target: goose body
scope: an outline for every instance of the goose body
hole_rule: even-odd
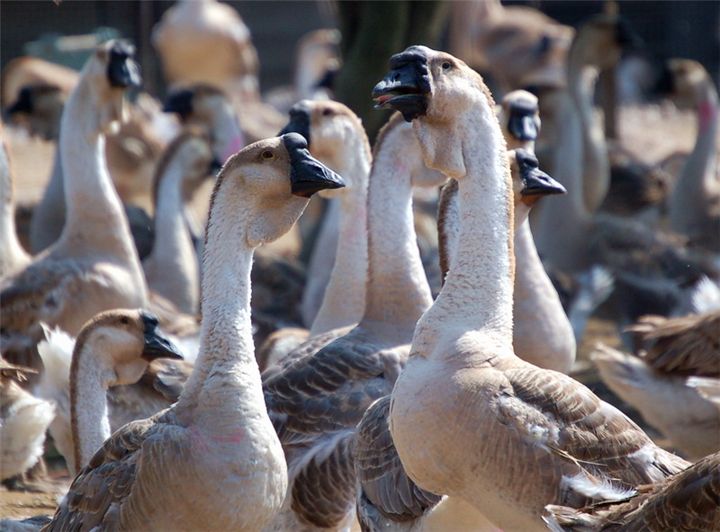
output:
[[[0,479],[4,480],[23,473],[34,465],[42,456],[44,449],[45,433],[54,416],[55,408],[50,402],[35,397],[17,384],[25,380],[25,373],[32,370],[11,364],[0,357]]]
[[[77,476],[48,529],[61,531],[70,525],[128,529],[152,528],[179,530],[260,530],[280,508],[287,488],[287,472],[282,449],[268,417],[262,397],[260,377],[254,357],[250,317],[250,269],[254,248],[285,233],[305,209],[309,195],[322,188],[342,186],[342,182],[330,171],[309,156],[303,138],[292,134],[251,144],[229,160],[218,177],[210,211],[204,255],[202,339],[199,358],[177,404],[148,419],[133,422],[116,431]]]
[[[438,298],[417,324],[407,365],[395,383],[390,408],[390,429],[399,457],[410,478],[423,489],[465,499],[498,526],[509,529],[541,530],[541,514],[548,501],[563,501],[574,507],[593,501],[625,498],[637,484],[661,480],[689,465],[685,461],[655,446],[636,424],[579,383],[561,373],[540,369],[517,358],[512,349],[512,201],[505,142],[493,112],[494,101],[480,77],[463,63],[450,55],[417,46],[391,58],[392,72],[374,88],[374,96],[381,105],[401,108],[407,119],[413,119],[426,164],[458,180],[462,223],[455,263]]]
[[[368,257],[369,263],[364,315],[357,326],[317,351],[298,358],[291,353],[291,361],[264,378],[263,387],[268,408],[285,450],[290,472],[290,489],[284,511],[273,524],[272,529],[306,529],[341,530],[353,519],[356,494],[356,482],[353,451],[356,425],[369,405],[376,399],[388,394],[405,361],[415,320],[432,301],[416,245],[412,213],[412,183],[430,185],[445,181],[443,176],[425,169],[420,159],[409,156],[419,151],[411,129],[397,115],[381,131],[376,149],[368,196]],[[407,159],[397,159],[398,152],[408,155]]]
[[[668,319],[654,316],[645,317],[629,329],[641,338],[641,356],[631,356],[602,345],[591,355],[604,382],[624,400],[638,410],[647,422],[668,437],[675,446],[692,458],[699,458],[720,450],[720,369],[720,311],[714,311],[699,315]]]
[[[137,67],[132,58],[133,50],[120,42],[111,42],[98,48],[88,61],[81,77],[64,110],[61,131],[60,145],[64,170],[68,217],[60,240],[47,251],[39,255],[24,269],[0,282],[0,302],[3,314],[3,344],[13,351],[13,357],[26,358],[28,366],[38,365],[35,347],[42,335],[40,322],[59,327],[71,334],[76,334],[87,320],[98,312],[111,308],[143,307],[147,297],[144,277],[121,204],[110,179],[105,162],[103,130],[122,116],[124,87],[139,83]]]
[[[594,531],[661,532],[669,530],[720,530],[720,506],[717,501],[720,497],[720,454],[716,453],[700,460],[685,470],[664,481],[640,487],[638,494],[626,501],[578,510],[555,506],[547,506],[544,519],[553,532],[567,531],[588,532]]]

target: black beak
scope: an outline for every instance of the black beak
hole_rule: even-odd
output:
[[[300,134],[292,132],[282,135],[282,139],[290,158],[291,170],[290,177],[292,194],[306,198],[321,190],[343,188],[345,184],[340,176],[311,156],[307,148],[307,142]]]
[[[315,85],[315,89],[323,88],[333,90],[335,81],[340,68],[328,68],[325,72],[322,78],[321,77]]]
[[[126,88],[131,87],[140,87],[142,82],[139,65],[135,62],[134,57],[135,50],[133,46],[123,41],[116,41],[110,49],[110,55],[107,70],[107,75],[110,85],[114,87]]]
[[[290,109],[289,114],[290,118],[289,121],[279,134],[281,136],[292,132],[300,134],[306,139],[308,147],[311,145],[310,126],[310,110],[307,105],[302,102],[296,104]]]
[[[512,136],[521,141],[533,141],[537,139],[538,133],[537,124],[533,115],[521,114],[511,112],[508,122],[508,130]]]
[[[567,192],[563,185],[558,182],[546,173],[539,169],[536,157],[523,149],[516,149],[516,160],[519,166],[523,183],[523,188],[521,192],[522,197],[533,196],[542,196],[560,194],[564,194]]]
[[[7,116],[11,116],[16,113],[32,113],[34,109],[32,91],[30,87],[24,86],[19,93],[16,101],[6,109]]]
[[[426,49],[421,46],[412,46],[404,51],[391,57],[390,62],[391,71],[373,88],[372,96],[376,102],[376,108],[390,108],[401,112],[407,122],[426,114],[428,105],[428,96],[431,90]]]
[[[193,105],[194,91],[186,89],[182,89],[172,92],[166,99],[163,106],[163,112],[168,113],[177,113],[184,121],[193,111]]]
[[[176,346],[173,344],[157,330],[158,320],[154,315],[143,311],[141,315],[144,327],[144,347],[142,356],[146,360],[151,361],[157,358],[164,358],[183,359],[182,355]]]
[[[210,163],[210,169],[209,167],[210,174],[215,175],[217,175],[222,168],[222,164],[217,158],[213,158]]]
[[[675,91],[675,79],[672,71],[666,61],[662,66],[658,76],[656,80],[654,88],[652,89],[652,93],[659,96],[667,96],[673,94]]]

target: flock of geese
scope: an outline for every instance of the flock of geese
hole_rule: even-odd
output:
[[[698,110],[698,141],[677,175],[642,162],[606,140],[592,101],[598,72],[615,65],[633,33],[616,16],[597,16],[573,34],[551,28],[556,44],[567,42],[564,89],[509,90],[498,106],[480,74],[454,55],[415,45],[389,58],[389,73],[372,89],[376,107],[395,111],[371,146],[361,120],[316,82],[338,64],[328,48],[338,43],[338,32],[322,31],[302,41],[296,85],[262,103],[257,86],[257,57],[243,22],[229,6],[209,1],[180,3],[166,14],[153,36],[172,90],[161,111],[157,104],[128,103],[126,93],[142,84],[132,45],[120,40],[100,44],[73,80],[24,86],[11,112],[39,123],[38,109],[61,106],[45,135],[60,134],[51,178],[30,229],[31,256],[20,242],[15,221],[13,171],[6,144],[0,151],[0,303],[2,311],[0,374],[0,471],[5,485],[28,486],[27,474],[42,458],[47,433],[74,478],[53,515],[1,523],[6,530],[413,530],[720,530],[720,178],[717,167],[718,95],[712,79],[697,62],[672,60],[658,85],[679,104]],[[633,355],[599,344],[590,355],[603,382],[665,438],[662,448],[626,415],[570,376],[589,316],[601,305],[620,325]],[[159,153],[150,186],[113,165],[112,152]],[[156,150],[148,133],[172,113],[180,118],[174,137]],[[146,210],[129,205],[131,196],[143,196]],[[213,37],[190,39],[187,32],[202,29]],[[492,30],[479,31],[492,51]],[[487,20],[507,23],[499,10]],[[324,213],[310,197],[325,198]],[[293,257],[306,253],[307,269]],[[514,83],[510,70],[501,82]]]

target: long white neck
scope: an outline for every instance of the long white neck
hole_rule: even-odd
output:
[[[337,328],[357,324],[361,318],[365,307],[365,294],[367,278],[367,186],[371,160],[362,142],[358,137],[358,142],[349,144],[339,159],[339,164],[330,166],[342,176],[347,176],[353,187],[340,196],[341,208],[338,242],[334,265],[321,307],[311,327],[311,335],[321,334]]]
[[[83,468],[111,434],[107,403],[107,392],[113,373],[111,369],[106,367],[92,350],[89,344],[76,346],[70,377],[70,392],[71,426],[72,431],[75,467],[77,471]]]
[[[327,286],[334,266],[339,237],[338,232],[341,215],[341,206],[339,198],[333,198],[328,200],[322,217],[320,230],[315,241],[307,270],[307,277],[300,308],[303,322],[308,328],[312,325],[322,304]]]
[[[30,240],[32,252],[36,254],[53,244],[61,235],[65,222],[65,215],[66,211],[60,146],[59,142],[56,147],[51,175],[40,202],[34,210],[30,228]]]
[[[197,313],[199,301],[199,267],[191,236],[186,223],[182,188],[184,175],[187,170],[179,158],[175,158],[168,166],[164,175],[160,177],[155,218],[155,238],[152,251],[145,261],[146,276],[150,287],[175,304],[181,311],[191,314]]]
[[[204,250],[202,288],[202,321],[199,353],[194,370],[184,389],[177,406],[178,415],[190,422],[211,428],[214,433],[235,430],[246,416],[267,416],[263,398],[259,370],[255,359],[252,333],[250,303],[250,276],[254,249],[250,247],[241,228],[247,227],[246,219],[249,210],[232,203],[232,194],[217,190],[208,221],[206,244]],[[226,181],[218,186],[233,186]]]
[[[563,95],[558,111],[558,123],[563,125],[558,131],[551,175],[565,186],[568,194],[547,198],[537,207],[539,211],[534,219],[533,232],[538,251],[545,261],[565,271],[576,271],[585,267],[585,255],[582,251],[591,219],[584,200],[583,189],[583,169],[581,125],[569,96]]]
[[[593,103],[594,90],[599,74],[598,68],[592,65],[579,63],[579,53],[574,51],[569,61],[568,72],[568,89],[573,99],[581,126],[583,145],[583,195],[587,208],[592,212],[596,210],[604,200],[610,185],[610,166],[608,156],[608,151],[604,131],[596,115]]]
[[[109,175],[105,157],[105,140],[100,128],[100,113],[88,80],[83,77],[69,98],[62,115],[60,138],[61,162],[63,171],[67,216],[59,245],[67,245],[73,242],[83,242],[75,248],[79,252],[85,251],[95,254],[99,251],[106,251],[115,255],[133,256],[139,267],[139,262],[123,207]]]
[[[4,145],[0,144],[0,248],[2,252],[0,259],[0,277],[15,269],[29,263],[30,257],[20,243],[16,234],[13,177]]]
[[[701,87],[697,105],[698,125],[698,132],[695,145],[677,181],[670,199],[670,218],[673,229],[686,233],[692,226],[697,217],[706,214],[701,206],[706,203],[705,198],[710,194],[720,194],[720,178],[717,171],[717,147],[718,117],[720,110],[718,106],[718,94],[711,80],[706,80]]]
[[[458,180],[459,209],[461,221],[458,245],[452,265],[440,294],[433,305],[418,322],[413,341],[412,353],[431,353],[439,338],[451,339],[473,330],[491,332],[511,349],[512,332],[513,280],[513,212],[511,184],[505,144],[499,125],[489,105],[479,105],[462,115],[462,123],[450,125],[454,130],[439,127],[433,137],[436,141],[435,152],[426,158],[432,167],[442,170],[442,166],[432,165],[433,158],[452,157],[452,153],[461,153],[464,170]]]
[[[363,325],[372,322],[392,327],[394,334],[410,343],[417,319],[432,305],[432,297],[425,275],[417,245],[413,220],[411,168],[421,156],[410,157],[404,145],[395,142],[398,136],[406,133],[415,134],[411,131],[402,132],[403,123],[389,132],[375,158],[369,184],[368,201],[368,271],[365,312],[362,321]]]

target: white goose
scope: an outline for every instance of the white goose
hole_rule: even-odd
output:
[[[379,133],[368,193],[368,276],[365,311],[359,324],[349,332],[320,349],[300,357],[291,352],[293,362],[264,378],[263,387],[268,408],[285,450],[290,472],[290,486],[285,511],[272,525],[273,530],[325,529],[338,530],[349,525],[354,513],[356,486],[352,449],[356,424],[372,401],[388,393],[404,362],[417,318],[431,304],[431,296],[416,243],[412,206],[412,185],[436,186],[446,179],[441,174],[427,170],[418,156],[417,142],[410,127],[397,115]]]
[[[209,216],[204,260],[201,352],[190,379],[177,404],[151,418],[130,423],[117,430],[74,481],[67,496],[61,504],[47,530],[63,530],[70,526],[133,529],[153,528],[161,530],[259,530],[273,517],[282,504],[287,486],[287,472],[282,449],[268,417],[262,395],[260,377],[254,357],[250,316],[250,271],[254,249],[286,232],[302,213],[311,194],[321,189],[343,186],[339,178],[308,154],[304,138],[290,134],[251,144],[229,160],[218,177]]]
[[[524,360],[543,368],[569,373],[575,360],[576,344],[573,328],[564,311],[558,295],[544,268],[536,249],[528,218],[529,212],[538,197],[526,196],[523,201],[515,201],[515,229],[514,246],[516,266],[514,285],[514,314],[513,345],[515,353]],[[533,154],[535,139],[540,128],[537,97],[525,91],[513,91],[503,98],[499,119],[509,150],[520,149],[517,164],[538,166]],[[440,241],[441,268],[445,277],[456,248],[460,226],[456,181],[451,181],[443,190],[439,207],[438,229]],[[548,186],[547,193],[552,192]]]
[[[688,466],[687,462],[657,447],[632,421],[577,382],[561,373],[540,369],[517,358],[512,349],[512,310],[513,290],[512,227],[513,210],[505,143],[493,111],[494,101],[479,75],[453,56],[417,45],[391,58],[392,72],[373,89],[378,104],[403,111],[406,119],[413,119],[426,164],[458,180],[462,225],[455,263],[437,300],[417,323],[408,364],[395,382],[390,409],[390,430],[401,461],[410,478],[425,490],[463,498],[499,526],[510,529],[540,530],[544,506],[550,503],[577,506],[596,500],[616,500],[627,496],[635,485],[660,480]]]
[[[69,99],[63,113],[60,141],[68,213],[60,240],[48,250],[38,255],[28,267],[1,281],[0,304],[3,316],[3,344],[18,358],[26,357],[26,365],[33,366],[39,364],[35,349],[42,336],[40,322],[60,327],[74,336],[85,322],[100,311],[112,308],[144,307],[147,300],[145,280],[122,206],[108,174],[104,153],[104,132],[123,116],[123,96],[125,88],[140,83],[138,68],[132,57],[135,50],[120,41],[111,41],[100,46],[85,65],[79,82]]]

